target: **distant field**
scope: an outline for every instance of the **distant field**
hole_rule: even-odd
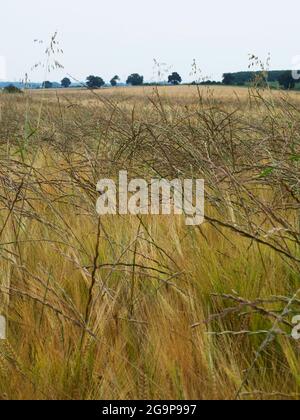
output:
[[[249,95],[249,88],[245,87],[239,87],[221,86],[211,87],[201,86],[198,91],[194,86],[145,87],[129,87],[107,88],[91,91],[84,89],[33,90],[29,94],[33,100],[42,98],[46,102],[57,102],[58,98],[62,102],[68,102],[75,103],[79,105],[92,106],[96,104],[100,105],[99,98],[105,100],[111,100],[119,106],[127,108],[135,105],[150,109],[153,105],[151,101],[159,96],[166,101],[168,105],[177,107],[192,106],[199,106],[199,92],[205,102],[212,99],[220,105],[226,108],[231,107],[241,107],[248,106],[250,101],[255,100],[253,96]],[[279,91],[269,91],[267,90],[261,93],[264,98],[268,98],[277,99],[284,98],[288,95],[290,101],[294,104],[300,103],[300,93],[296,91],[291,92]],[[257,100],[257,107],[263,105],[261,101]]]
[[[198,98],[198,92],[195,86],[185,86],[170,86],[152,87],[148,86],[130,87],[104,88],[94,91],[95,93],[100,94],[106,97],[113,97],[124,96],[132,98],[137,97],[141,97],[145,100],[147,96],[152,96],[157,90],[161,96],[169,98],[183,99],[185,101]],[[214,87],[200,86],[199,89],[202,94],[205,95],[213,93],[216,99],[233,101],[231,100],[235,98],[244,99],[249,99],[249,87],[216,86]],[[52,96],[57,94],[60,97],[64,96],[68,98],[80,95],[81,98],[94,96],[86,89],[77,89],[59,89],[37,90],[33,90],[31,91],[33,95],[42,96]],[[283,91],[272,91],[272,95],[279,96],[283,95]],[[298,97],[299,93],[294,91],[289,93],[293,97]]]
[[[298,92],[265,91],[247,88],[178,86],[101,89],[93,92],[79,89],[26,91],[23,95],[0,94],[0,309],[8,319],[8,340],[0,342],[0,399],[254,399],[300,399],[300,342],[292,338],[293,317],[300,314],[300,97]],[[128,170],[130,176],[149,180],[154,177],[171,179],[204,178],[206,187],[206,222],[198,227],[187,227],[182,216],[98,216],[95,209],[97,197],[96,182],[103,177],[117,179],[119,170]]]

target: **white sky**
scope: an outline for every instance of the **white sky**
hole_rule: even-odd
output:
[[[0,55],[5,57],[7,64],[7,79],[16,81],[24,76],[25,72],[29,72],[31,81],[40,81],[44,79],[44,70],[29,71],[37,61],[45,60],[42,47],[33,43],[36,38],[46,40],[57,30],[64,53],[60,60],[66,69],[46,76],[50,80],[60,80],[67,72],[82,81],[90,74],[96,74],[108,81],[117,73],[124,80],[131,72],[138,72],[144,75],[146,80],[153,78],[153,59],[167,63],[186,80],[190,80],[191,64],[194,58],[205,75],[218,80],[224,72],[247,70],[249,53],[254,53],[265,59],[271,52],[271,68],[276,69],[292,68],[292,58],[300,54],[299,29],[300,4],[299,0],[254,0],[250,1],[234,0],[114,0],[110,1],[98,0],[4,0],[1,4],[0,43]]]

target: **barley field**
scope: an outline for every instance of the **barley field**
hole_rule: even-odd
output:
[[[22,94],[0,94],[0,310],[7,319],[7,340],[0,340],[0,399],[142,399],[217,400],[300,399],[300,342],[292,338],[293,318],[300,314],[300,97],[298,93],[248,88],[178,86],[104,89],[93,91],[81,89],[26,91]],[[204,178],[206,187],[205,222],[199,226],[185,226],[184,216],[98,216],[96,212],[97,182],[103,178],[117,178],[119,171],[125,168],[133,178]]]

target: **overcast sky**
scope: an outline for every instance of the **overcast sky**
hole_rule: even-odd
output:
[[[1,4],[0,47],[0,56],[5,57],[7,64],[7,78],[12,81],[20,80],[27,71],[32,81],[40,81],[44,79],[44,70],[29,71],[37,61],[45,61],[43,46],[34,43],[34,39],[46,40],[56,31],[65,54],[58,59],[66,68],[46,76],[50,80],[59,80],[67,73],[82,81],[90,74],[100,75],[107,81],[117,73],[124,80],[129,73],[138,72],[144,75],[147,81],[153,77],[153,59],[166,63],[181,74],[185,80],[190,79],[191,63],[195,58],[204,75],[219,79],[222,73],[247,69],[249,53],[255,53],[264,59],[271,52],[271,68],[276,69],[291,68],[291,63],[294,56],[300,55],[300,38],[298,33],[300,10],[300,0],[254,0],[245,2],[240,0],[115,0],[111,1],[97,0],[53,0],[49,1],[33,0],[4,0]]]

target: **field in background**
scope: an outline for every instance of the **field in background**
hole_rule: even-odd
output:
[[[195,104],[198,100],[199,96],[199,90],[202,95],[208,96],[214,95],[215,100],[231,102],[237,104],[241,101],[249,101],[249,88],[245,87],[217,86],[218,87],[199,86],[199,87],[183,85],[181,86],[163,86],[157,87],[147,86],[129,87],[131,86],[112,88],[103,88],[99,91],[97,91],[97,95],[106,98],[116,98],[124,102],[130,99],[134,102],[140,100],[147,101],[147,97],[156,96],[157,91],[162,98],[173,100],[178,104],[182,101],[186,104],[190,101]],[[84,88],[62,89],[33,90],[29,91],[30,95],[34,98],[42,97],[53,100],[58,97],[72,100],[82,102],[82,100],[96,100],[99,102],[94,93]],[[279,90],[275,90],[271,92],[264,92],[265,97],[270,93],[274,97],[282,97],[283,92]],[[291,91],[289,95],[296,100],[300,95],[297,91]]]
[[[107,89],[93,92],[84,90],[29,91],[22,95],[0,94],[0,307],[8,320],[8,340],[0,342],[0,398],[5,399],[45,398],[77,399],[300,399],[300,342],[291,338],[293,316],[300,315],[300,185],[300,94],[242,88],[201,88],[184,86],[171,88],[129,88]],[[133,177],[204,178],[206,183],[206,221],[201,227],[185,227],[184,218],[168,216],[116,216],[98,217],[95,210],[97,180],[106,177],[116,177],[121,169],[127,169]]]

